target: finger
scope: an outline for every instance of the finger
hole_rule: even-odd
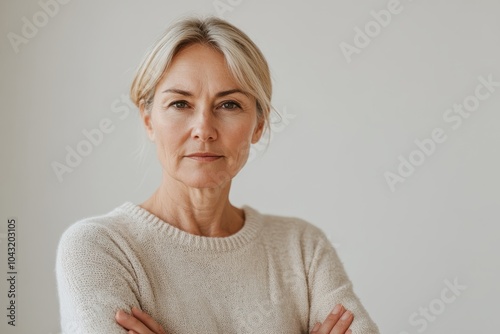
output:
[[[340,304],[337,304],[333,309],[330,314],[327,315],[327,316],[321,325],[317,332],[319,334],[330,334],[330,333],[345,311],[344,307]]]
[[[352,322],[354,317],[352,313],[344,308],[342,304],[337,304],[332,311],[326,318],[317,332],[317,334],[346,334]]]
[[[154,334],[148,327],[135,317],[133,315],[129,315],[129,314],[122,310],[119,310],[116,314],[115,319],[121,326],[128,330],[131,330],[137,332],[135,333],[148,334]]]
[[[312,329],[310,333],[312,334],[313,333],[317,332],[321,325],[321,323],[317,322]]]
[[[132,314],[141,321],[152,331],[156,334],[166,334],[165,330],[163,328],[160,324],[156,322],[154,318],[153,318],[145,312],[134,306],[133,308],[132,306]]]
[[[352,312],[348,310],[346,310],[334,326],[335,327],[331,330],[330,334],[348,334],[349,331],[350,333],[349,327],[351,324],[354,318],[354,316]]]

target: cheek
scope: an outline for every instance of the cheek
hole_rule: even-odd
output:
[[[249,153],[252,135],[253,134],[252,129],[248,129],[248,127],[244,126],[232,130],[231,135],[227,137],[229,147],[230,147],[236,160],[239,162],[246,159]]]
[[[163,155],[167,155],[175,154],[179,149],[182,144],[183,134],[180,127],[174,125],[170,123],[164,123],[156,127],[155,132],[155,141],[157,145],[159,152],[163,152]]]

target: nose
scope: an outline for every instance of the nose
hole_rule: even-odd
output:
[[[204,142],[213,141],[217,139],[217,131],[215,125],[216,120],[214,119],[215,117],[212,112],[212,111],[207,109],[199,112],[195,113],[195,117],[194,124],[192,130],[192,138],[196,140]]]

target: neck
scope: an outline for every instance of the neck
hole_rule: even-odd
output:
[[[140,205],[142,207],[155,215],[164,221],[188,233],[196,235],[211,237],[224,237],[229,236],[239,231],[242,227],[244,223],[244,211],[235,207],[229,202],[229,193],[231,181],[223,185],[212,188],[194,188],[188,187],[178,181],[164,177],[161,185],[150,198]]]

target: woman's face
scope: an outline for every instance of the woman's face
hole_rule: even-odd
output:
[[[225,186],[239,171],[247,160],[251,143],[256,143],[262,134],[263,124],[257,120],[256,100],[239,86],[227,67],[223,55],[207,46],[199,44],[193,44],[181,50],[175,57],[156,88],[152,108],[149,114],[141,107],[141,114],[151,140],[156,143],[158,157],[163,169],[164,176],[178,181],[190,187],[209,188]]]

